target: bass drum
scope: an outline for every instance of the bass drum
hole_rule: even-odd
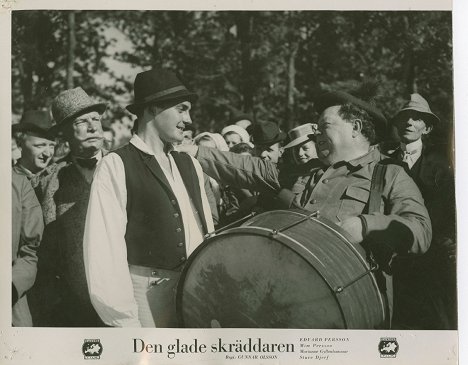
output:
[[[229,328],[259,328],[368,329],[381,328],[385,318],[384,300],[379,291],[374,275],[370,272],[363,248],[351,244],[346,232],[332,222],[306,211],[283,211],[279,210],[258,215],[239,227],[230,229],[208,239],[194,251],[183,270],[177,290],[177,312],[181,327],[196,328],[224,327]]]

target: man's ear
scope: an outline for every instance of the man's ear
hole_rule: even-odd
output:
[[[352,136],[355,137],[361,134],[362,129],[363,125],[362,121],[360,119],[356,119],[352,121],[353,125],[353,127]]]
[[[423,134],[426,135],[430,133],[433,129],[433,126],[431,125],[426,125],[425,130],[424,128]]]

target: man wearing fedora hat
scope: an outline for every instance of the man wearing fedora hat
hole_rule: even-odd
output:
[[[420,189],[431,218],[433,230],[433,237],[430,249],[424,257],[412,258],[400,258],[394,261],[395,295],[395,320],[402,329],[456,329],[456,319],[455,230],[455,198],[453,173],[450,169],[448,160],[441,151],[429,143],[427,138],[434,128],[441,126],[440,120],[431,110],[427,101],[419,94],[414,93],[392,120],[400,138],[400,146],[389,155],[402,162]]]
[[[188,256],[203,240],[205,234],[213,230],[213,224],[204,186],[203,172],[197,161],[189,156],[175,151],[173,146],[183,141],[185,126],[191,124],[190,109],[197,96],[186,88],[173,72],[163,69],[155,68],[137,75],[134,86],[135,102],[126,108],[138,117],[134,135],[129,144],[108,154],[97,169],[91,191],[84,243],[84,253],[89,290],[93,304],[102,319],[107,325],[121,327],[177,327],[177,320],[175,314],[175,289],[181,270]]]
[[[386,119],[375,106],[348,93],[338,91],[324,94],[316,103],[320,116],[316,133],[316,140],[318,156],[323,165],[307,171],[309,179],[302,189],[293,193],[282,184],[283,179],[272,164],[254,158],[216,151],[207,148],[185,147],[186,152],[196,155],[204,170],[207,174],[224,182],[243,188],[252,188],[263,191],[276,190],[285,207],[295,206],[312,211],[319,211],[320,215],[339,225],[349,233],[355,244],[360,244],[367,250],[372,252],[380,266],[380,270],[377,274],[383,294],[388,297],[386,326],[390,325],[392,301],[391,280],[383,272],[390,272],[391,259],[394,255],[421,254],[428,249],[431,237],[431,224],[420,191],[401,166],[389,163],[382,171],[383,179],[378,182],[382,190],[377,192],[377,198],[371,200],[371,182],[377,180],[373,177],[377,164],[386,158],[374,145],[386,132]]]
[[[55,133],[60,133],[70,146],[70,153],[65,159],[49,168],[49,174],[40,180],[39,188],[42,195],[41,203],[44,215],[45,228],[38,269],[38,284],[34,291],[39,326],[89,327],[102,325],[90,301],[85,274],[83,259],[83,235],[91,183],[97,162],[103,157],[103,132],[101,120],[107,104],[94,101],[82,88],[78,87],[61,92],[53,101],[51,108],[56,125],[51,129]]]
[[[279,164],[283,151],[281,144],[286,139],[286,134],[282,131],[280,129],[276,123],[269,121],[260,121],[251,127],[252,135],[252,141],[254,145],[256,155],[265,161],[269,161],[275,164]]]
[[[15,172],[21,175],[25,175],[32,183],[34,188],[36,187],[41,174],[50,164],[54,155],[54,149],[56,144],[54,135],[49,131],[52,125],[49,111],[34,110],[30,110],[23,113],[21,120],[18,124],[13,125],[12,130],[13,135],[21,152],[21,156],[13,168]]]

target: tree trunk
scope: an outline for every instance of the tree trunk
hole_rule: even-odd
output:
[[[30,63],[21,61],[19,64],[19,68],[21,71],[21,89],[23,97],[23,111],[28,111],[26,110],[34,109],[33,102],[33,73],[32,68]]]
[[[73,76],[74,72],[75,52],[76,44],[75,21],[75,12],[71,10],[68,14],[68,44],[67,65],[67,69],[66,86],[68,90],[74,87],[74,83]]]
[[[417,93],[418,88],[417,87],[416,69],[414,53],[410,40],[411,39],[407,39],[407,44],[405,49],[404,60],[404,69],[406,89],[407,94]],[[411,31],[409,23],[409,20],[407,16],[404,16],[404,22],[407,35]]]
[[[286,131],[290,130],[293,126],[296,88],[295,86],[296,68],[296,58],[298,51],[300,45],[296,42],[291,44],[288,60],[288,69],[287,100],[287,105],[285,125],[283,126]]]
[[[251,43],[254,20],[252,13],[246,11],[236,14],[236,22],[241,51],[241,73],[240,88],[243,98],[243,110],[248,113],[253,113],[254,97],[254,71],[252,65],[252,47]]]

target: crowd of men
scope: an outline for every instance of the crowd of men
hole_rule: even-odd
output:
[[[355,244],[359,244],[374,257],[380,267],[376,274],[386,305],[386,327],[406,329],[456,329],[455,224],[455,203],[453,174],[443,149],[429,143],[432,130],[444,126],[421,95],[414,93],[389,121],[373,102],[340,90],[325,93],[315,101],[319,119],[298,126],[284,133],[274,121],[254,121],[251,115],[236,113],[220,133],[197,132],[189,113],[197,98],[170,70],[155,68],[137,74],[134,85],[134,103],[126,107],[136,117],[130,142],[118,148],[112,145],[112,132],[103,130],[106,104],[95,101],[80,87],[63,91],[53,101],[49,111],[25,111],[20,122],[12,127],[13,242],[12,307],[14,326],[92,327],[96,326],[135,327],[177,327],[174,292],[186,260],[208,233],[234,222],[250,213],[292,208],[317,211],[347,232]],[[398,134],[398,142],[392,144],[389,136],[392,129]]]

